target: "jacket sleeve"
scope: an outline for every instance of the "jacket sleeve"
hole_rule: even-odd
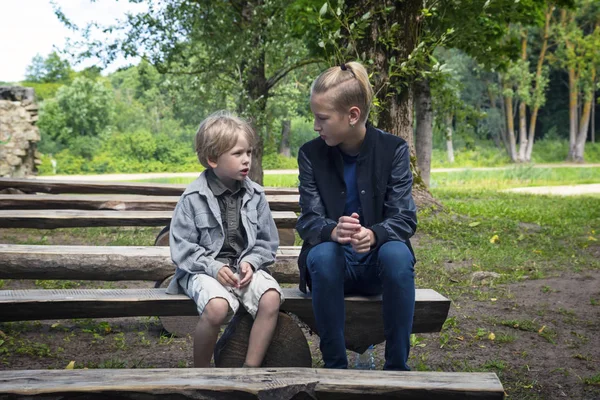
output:
[[[316,184],[312,164],[303,149],[301,148],[298,155],[299,177],[299,189],[301,214],[297,221],[296,228],[301,238],[310,245],[315,245],[322,242],[331,241],[331,233],[338,223],[327,217],[325,208]]]
[[[384,220],[377,224],[371,226],[371,230],[375,233],[377,238],[376,247],[393,240],[406,241],[415,233],[417,225],[417,211],[416,206],[412,197],[412,185],[413,181],[412,172],[410,168],[410,153],[408,145],[404,143],[396,149],[393,160],[393,165],[391,174],[388,180],[384,203]]]
[[[182,198],[176,207],[171,221],[170,232],[170,250],[172,260],[177,267],[189,273],[196,274],[203,273],[217,279],[218,271],[225,265],[207,254],[207,249],[199,245],[201,234],[209,234],[200,232],[197,228],[186,198]]]
[[[277,229],[271,211],[264,193],[261,193],[260,200],[257,209],[257,235],[255,244],[243,257],[240,262],[246,261],[252,265],[255,269],[262,269],[274,263],[277,249],[279,245],[279,238]]]

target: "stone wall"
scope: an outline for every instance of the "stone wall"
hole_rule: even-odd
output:
[[[36,167],[40,162],[40,154],[36,151],[37,143],[40,139],[39,129],[35,126],[38,116],[38,107],[34,99],[34,92],[32,88],[20,87],[0,87],[0,177],[21,177],[36,174]]]

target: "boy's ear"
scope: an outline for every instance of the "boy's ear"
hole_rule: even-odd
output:
[[[361,116],[361,112],[360,108],[356,106],[352,106],[349,111],[349,123],[352,125],[357,125],[360,120]]]
[[[212,160],[209,158],[207,158],[207,162],[211,169],[215,169],[217,166],[217,162]]]

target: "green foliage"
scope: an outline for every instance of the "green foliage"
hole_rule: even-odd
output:
[[[287,157],[277,153],[271,153],[263,156],[262,165],[265,170],[274,169],[298,169],[297,159],[292,157]]]
[[[32,59],[31,63],[26,70],[26,81],[37,83],[69,83],[72,77],[73,72],[68,61],[66,60],[62,60],[54,50],[44,59],[39,53]]]
[[[450,164],[447,159],[446,150],[437,149],[433,149],[432,154],[432,168],[448,168],[469,167],[473,168],[480,167],[491,167],[505,165],[510,163],[510,160],[502,150],[491,146],[483,147],[477,146],[476,148],[472,149],[463,148],[455,149],[454,155],[455,159],[454,163]]]
[[[455,162],[451,164],[447,161],[447,156],[445,145],[440,134],[434,136],[434,148],[432,152],[432,168],[487,167],[491,167],[502,166],[512,164],[504,150],[497,147],[491,142],[487,141],[477,141],[470,144],[469,140],[471,133],[467,132],[459,132],[454,135],[455,150],[454,154],[455,158]],[[562,163],[566,158],[569,148],[568,142],[563,140],[548,140],[544,139],[536,142],[532,155],[532,163],[539,164]],[[587,143],[585,150],[585,158],[588,163],[600,163],[600,143]]]
[[[20,83],[21,86],[30,87],[34,89],[36,100],[39,102],[55,97],[58,90],[65,84],[57,82],[38,82],[24,81]]]
[[[110,126],[113,112],[112,93],[106,86],[99,81],[94,81],[84,77],[78,77],[70,85],[61,87],[56,94],[56,98],[45,101],[41,109],[38,125],[42,133],[60,145],[74,147],[73,153],[90,158],[98,146],[99,142],[93,139],[98,139],[101,134],[106,133]]]

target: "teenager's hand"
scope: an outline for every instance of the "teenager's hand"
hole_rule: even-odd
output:
[[[235,275],[227,265],[225,265],[218,271],[217,278],[218,282],[225,286],[238,287],[238,284],[239,285],[237,276]]]
[[[359,219],[359,215],[356,213],[354,213],[350,216],[342,216],[338,221],[338,223],[331,233],[331,238],[332,240],[341,244],[346,244],[351,242],[352,236],[360,231],[361,227]]]
[[[247,262],[241,262],[240,265],[240,270],[239,275],[240,279],[238,288],[242,288],[249,284],[252,279],[253,275],[253,269],[251,265]]]
[[[361,227],[360,230],[351,237],[351,243],[354,250],[358,253],[367,253],[376,242],[376,237],[373,231],[367,228]]]

